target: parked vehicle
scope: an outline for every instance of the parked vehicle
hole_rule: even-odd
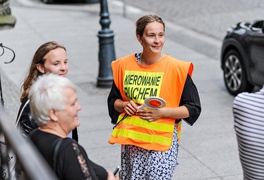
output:
[[[241,92],[251,92],[255,86],[262,86],[264,83],[264,20],[257,20],[250,22],[239,22],[236,26],[229,29],[223,41],[221,53],[221,68],[223,71],[223,76],[226,87],[230,94],[235,95]]]

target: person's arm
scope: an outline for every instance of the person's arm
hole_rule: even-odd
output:
[[[107,101],[108,105],[108,111],[110,118],[111,116],[111,121],[114,125],[117,121],[118,117],[119,116],[121,112],[118,112],[115,108],[114,104],[117,99],[122,99],[121,95],[119,91],[114,82],[114,80],[112,86],[110,93],[109,93]]]
[[[114,176],[113,172],[109,171],[108,169],[107,172],[104,168],[99,165],[98,165],[90,160],[90,163],[94,170],[96,175],[99,180],[117,180],[119,179],[118,176]]]
[[[201,105],[200,101],[199,94],[195,85],[191,77],[188,74],[186,81],[182,95],[181,99],[180,106],[184,106],[188,109],[189,115],[190,116],[186,118],[182,118],[189,124],[192,125],[195,123],[199,116],[201,112]]]
[[[21,105],[19,109],[18,115],[17,116],[16,125],[20,130],[22,134],[23,135],[27,136],[30,132],[37,128],[38,128],[38,126],[35,122],[33,118],[30,110],[29,101],[27,98],[25,98]]]
[[[125,111],[128,115],[132,115],[137,113],[138,107],[133,101],[124,101],[119,90],[116,86],[114,82],[113,83],[113,84],[107,100],[108,104],[108,108],[109,116],[111,117],[111,121],[114,125],[117,121],[119,114]]]
[[[60,154],[58,155],[59,159],[59,166],[57,174],[59,174],[59,178],[62,179],[68,180],[77,179],[91,179],[106,180],[108,177],[108,172],[102,167],[92,162],[88,157],[83,147],[81,146],[75,141],[69,138],[66,142],[64,141],[62,146],[60,149]]]
[[[97,180],[106,180],[108,177],[108,171],[101,166],[95,163],[89,159],[89,162],[88,162],[93,169],[97,178],[99,179]]]

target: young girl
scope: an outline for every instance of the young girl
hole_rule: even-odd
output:
[[[55,42],[51,41],[52,42],[47,42],[43,44],[38,48],[33,57],[28,74],[25,79],[22,86],[22,93],[20,98],[21,102],[21,106],[20,106],[16,122],[17,126],[21,129],[21,133],[27,136],[30,132],[38,127],[33,118],[31,114],[29,105],[28,94],[32,84],[36,79],[39,76],[43,74],[50,73],[56,74],[60,76],[66,76],[68,72],[68,58],[65,47]],[[74,129],[68,136],[78,141],[77,129]]]

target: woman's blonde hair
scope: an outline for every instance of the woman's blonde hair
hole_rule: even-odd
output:
[[[141,37],[143,35],[145,28],[147,25],[148,24],[154,22],[158,22],[162,24],[164,28],[164,33],[165,31],[165,24],[161,17],[160,17],[157,15],[145,15],[141,17],[136,21],[136,35],[139,35]]]

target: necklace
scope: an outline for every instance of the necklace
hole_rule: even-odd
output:
[[[142,65],[143,59],[144,61],[143,54],[142,52],[140,55],[139,62],[139,64]],[[162,53],[161,52],[158,58],[154,63],[148,64],[149,65],[153,64],[157,62],[159,62],[162,57]]]

